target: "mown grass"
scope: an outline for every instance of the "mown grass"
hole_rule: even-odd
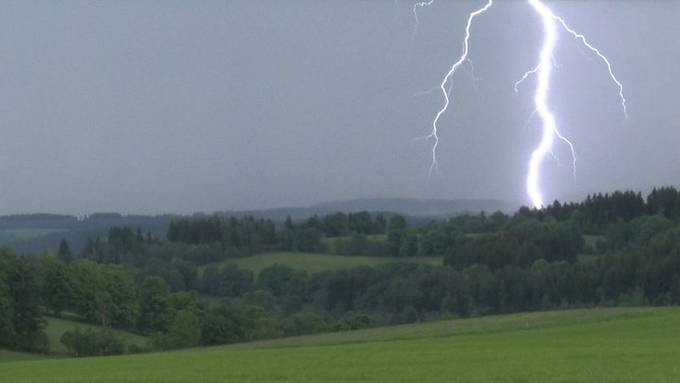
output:
[[[263,269],[272,265],[278,264],[306,271],[310,273],[332,270],[344,269],[361,266],[375,266],[389,263],[400,262],[407,262],[434,265],[442,265],[443,257],[409,257],[409,258],[362,256],[347,256],[316,253],[284,252],[269,253],[240,258],[232,259],[223,262],[220,264],[234,263],[240,268],[251,270],[256,274]]]
[[[600,310],[595,309],[505,316],[378,329],[361,332],[332,335],[356,337],[348,343],[340,339],[330,339],[334,344],[325,345],[313,344],[329,337],[308,338],[294,347],[285,347],[281,344],[257,344],[189,350],[177,352],[118,357],[0,363],[0,376],[4,382],[283,382],[349,382],[360,381],[385,382],[680,382],[680,368],[677,362],[677,354],[680,349],[680,309],[628,309]]]

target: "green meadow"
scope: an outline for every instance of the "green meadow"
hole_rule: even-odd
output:
[[[18,352],[0,349],[0,362],[6,362],[52,358],[62,358],[67,356],[67,349],[61,342],[61,336],[67,331],[71,331],[77,328],[84,329],[102,330],[101,326],[79,322],[79,321],[66,317],[62,318],[46,317],[46,322],[45,331],[49,340],[49,353],[45,355]],[[128,345],[133,344],[142,347],[147,347],[149,342],[146,337],[121,330],[112,329],[111,331]]]
[[[435,265],[442,265],[443,261],[443,257],[415,257],[407,258],[368,256],[349,256],[318,253],[286,252],[274,252],[229,260],[221,263],[224,264],[231,263],[235,264],[240,268],[250,270],[256,274],[264,268],[277,264],[283,265],[295,269],[303,270],[312,273],[331,270],[345,269],[362,266],[375,266],[389,263],[402,262],[408,262]]]
[[[131,356],[8,362],[0,364],[0,376],[3,382],[347,382],[353,381],[396,382],[680,382],[680,365],[676,362],[680,349],[680,308],[617,308],[608,309],[575,310],[499,316],[388,327],[350,332],[309,336],[228,346]]]
[[[60,340],[64,332],[73,330],[78,327],[84,330],[86,329],[101,330],[101,326],[89,324],[63,318],[46,317],[47,325],[45,329],[49,339],[50,345],[50,353],[60,355],[64,355],[68,352]],[[113,329],[112,332],[127,344],[134,344],[140,346],[147,346],[149,340],[145,337],[121,330],[117,330]]]

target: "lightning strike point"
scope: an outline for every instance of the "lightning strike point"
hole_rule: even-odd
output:
[[[534,208],[540,209],[544,206],[543,197],[539,186],[540,176],[540,166],[546,154],[550,152],[555,138],[556,122],[554,117],[547,104],[547,98],[550,87],[550,80],[553,64],[551,58],[556,45],[556,25],[551,11],[540,0],[528,0],[530,4],[542,18],[544,32],[544,43],[540,54],[536,72],[538,79],[537,87],[534,96],[535,107],[543,123],[542,136],[540,143],[531,154],[526,184],[527,192]]]
[[[538,62],[534,68],[526,72],[514,85],[515,94],[519,92],[519,86],[531,76],[537,76],[536,87],[533,98],[535,108],[525,125],[526,127],[537,113],[542,121],[542,135],[538,146],[532,151],[528,166],[528,171],[526,181],[526,190],[533,207],[539,209],[545,205],[540,185],[540,168],[546,156],[551,155],[559,164],[559,160],[553,151],[553,145],[556,138],[564,142],[569,148],[572,159],[573,178],[576,178],[576,151],[572,142],[560,133],[557,126],[556,119],[548,104],[548,95],[550,91],[551,77],[554,70],[559,67],[554,58],[554,53],[557,41],[557,32],[558,24],[599,58],[606,65],[609,76],[618,88],[618,93],[624,116],[627,117],[627,102],[624,94],[623,85],[615,75],[609,60],[581,34],[570,28],[562,18],[555,15],[551,9],[540,0],[527,0],[530,5],[542,19],[544,41],[540,52]],[[468,58],[470,31],[474,19],[487,11],[493,4],[493,0],[488,0],[484,6],[469,14],[465,30],[462,55],[451,67],[442,80],[438,87],[444,99],[444,103],[441,109],[437,112],[432,124],[432,132],[420,138],[434,140],[432,147],[432,161],[429,173],[431,177],[433,172],[438,170],[437,155],[437,150],[439,143],[438,124],[442,116],[447,110],[450,104],[451,92],[453,85],[453,76],[463,63],[469,63],[472,71],[471,75],[474,81],[474,68]],[[434,4],[434,0],[417,2],[413,7],[413,12],[415,21],[414,30],[414,37],[419,24],[417,9]]]

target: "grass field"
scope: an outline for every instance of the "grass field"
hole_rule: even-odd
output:
[[[677,362],[677,355],[680,350],[680,309],[658,309],[602,309],[524,314],[391,327],[338,334],[322,335],[248,344],[145,355],[101,358],[13,362],[0,364],[0,376],[3,382],[337,382],[364,381],[397,382],[680,382],[680,367]]]
[[[11,362],[32,360],[43,359],[47,357],[28,353],[17,352],[8,350],[0,349],[0,363],[5,362]]]
[[[340,237],[323,237],[321,241],[324,245],[333,245],[334,242],[338,240],[349,240],[352,236],[342,236]],[[379,242],[384,242],[388,239],[386,234],[372,234],[370,235],[365,235],[365,238],[370,241]]]
[[[82,329],[90,328],[96,330],[102,329],[98,326],[79,322],[63,318],[46,317],[47,323],[45,330],[48,336],[50,348],[49,355],[43,355],[17,352],[6,350],[0,350],[0,362],[6,362],[30,360],[51,358],[58,357],[65,357],[68,352],[60,340],[64,332],[72,330],[79,326]],[[111,330],[128,345],[133,344],[143,347],[148,346],[148,338],[128,332],[119,330]]]
[[[99,326],[78,322],[71,320],[49,317],[47,319],[47,325],[45,330],[48,336],[50,344],[50,352],[56,354],[66,354],[67,350],[59,340],[64,332],[73,330],[77,327],[84,329],[91,328],[97,330],[102,328]],[[112,330],[117,336],[124,340],[125,344],[135,344],[141,346],[147,346],[147,338],[142,336],[119,330]]]
[[[410,262],[434,265],[442,265],[443,257],[419,257],[405,258],[383,257],[357,256],[346,256],[325,254],[309,253],[287,252],[275,252],[228,260],[221,264],[234,263],[241,268],[251,270],[257,274],[261,270],[275,264],[281,264],[296,269],[300,269],[312,273],[329,270],[345,269],[360,266],[374,266],[382,264],[397,262]]]

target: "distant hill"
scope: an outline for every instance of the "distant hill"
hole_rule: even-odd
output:
[[[132,215],[122,215],[118,213],[95,213],[84,217],[78,217],[66,215],[44,214],[28,214],[0,216],[0,246],[8,246],[23,254],[33,254],[46,249],[56,250],[61,239],[66,239],[70,245],[72,251],[76,253],[80,252],[88,238],[92,239],[106,235],[112,226],[128,226],[141,229],[144,234],[150,233],[154,238],[165,238],[169,222],[176,216],[168,215],[154,216]]]
[[[20,253],[32,254],[45,249],[56,250],[61,239],[66,239],[74,252],[79,253],[88,238],[95,238],[106,235],[111,226],[128,226],[141,229],[144,234],[150,233],[155,238],[165,238],[169,222],[180,215],[125,215],[113,213],[96,213],[82,217],[41,213],[0,216],[0,246],[10,246]],[[289,207],[269,209],[220,212],[216,214],[227,216],[253,216],[257,218],[270,219],[282,225],[288,215],[295,220],[303,220],[315,215],[323,215],[339,212],[355,212],[364,210],[374,213],[381,213],[388,217],[393,214],[403,214],[411,225],[417,227],[427,224],[432,218],[459,215],[465,213],[493,212],[499,210],[507,212],[514,210],[517,206],[506,202],[495,200],[423,200],[408,198],[369,198],[320,203],[304,207]],[[206,216],[214,213],[196,213],[192,216]]]
[[[285,220],[287,216],[297,220],[307,218],[316,215],[328,214],[340,211],[349,212],[366,211],[407,215],[416,218],[427,218],[459,215],[466,213],[492,212],[499,211],[510,212],[516,210],[520,205],[498,200],[488,199],[452,200],[436,199],[423,200],[412,198],[368,198],[325,202],[303,207],[288,207],[256,210],[230,211],[224,212],[225,215],[250,215],[260,218],[267,218],[279,221]]]
[[[464,213],[494,212],[499,210],[504,211],[513,210],[519,206],[502,201],[490,199],[458,200],[454,200],[434,199],[424,200],[409,198],[373,198],[371,199],[358,199],[323,203],[315,205],[311,208],[325,209],[331,211],[359,211],[363,210],[372,211],[383,211],[415,216],[429,216],[458,215]]]

